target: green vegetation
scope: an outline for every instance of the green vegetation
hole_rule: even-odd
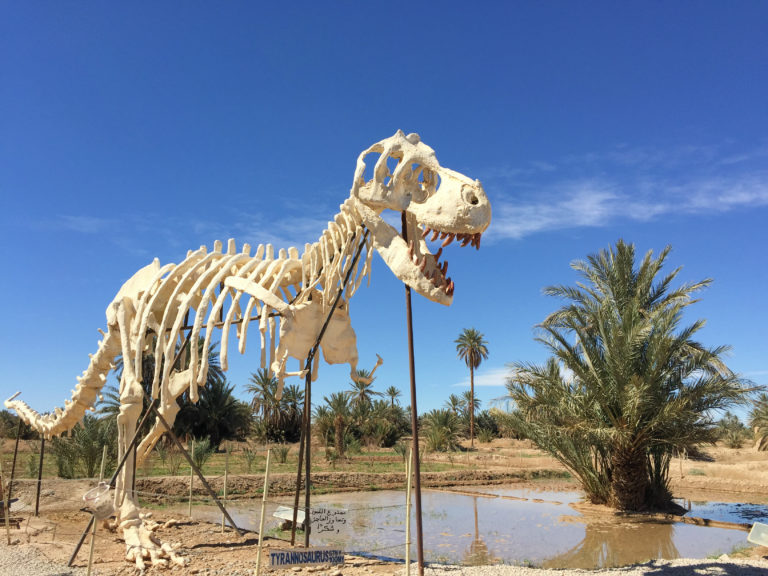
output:
[[[749,425],[752,429],[754,433],[755,446],[760,450],[768,450],[768,394],[762,393],[757,399],[754,406],[749,415]]]
[[[718,430],[720,435],[719,440],[723,442],[730,448],[742,448],[744,444],[751,436],[747,427],[742,423],[738,417],[730,412],[726,412],[722,418],[717,424]]]
[[[115,421],[111,419],[100,419],[86,413],[81,425],[74,428],[67,437],[54,438],[51,443],[51,451],[54,456],[58,476],[63,478],[96,477],[98,473],[103,453],[103,447],[107,446],[106,474],[116,466],[117,449]],[[33,472],[31,460],[28,464],[28,471]],[[37,472],[37,465],[33,470]]]
[[[671,455],[702,443],[713,443],[718,437],[718,430],[710,415],[745,400],[746,385],[721,360],[728,347],[706,348],[692,338],[704,324],[703,319],[682,327],[682,314],[695,301],[694,294],[711,283],[707,280],[671,288],[680,268],[660,279],[659,275],[670,250],[667,246],[655,260],[649,251],[636,267],[634,246],[620,241],[614,247],[571,264],[582,278],[576,287],[558,286],[546,288],[546,294],[564,299],[566,304],[548,316],[539,326],[542,335],[539,339],[553,354],[544,366],[517,362],[507,383],[508,395],[517,408],[509,417],[518,431],[563,463],[578,479],[590,500],[628,511],[669,506],[668,474]]]

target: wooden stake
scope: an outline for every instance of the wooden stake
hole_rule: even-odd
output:
[[[87,572],[86,576],[90,576],[92,567],[96,536],[97,524],[94,518],[92,525],[92,531],[89,554]],[[104,472],[107,450],[107,446],[104,444],[103,449],[99,477],[99,484],[103,481]]]
[[[259,576],[261,567],[261,560],[263,543],[264,539],[263,535],[266,504],[269,486],[270,464],[270,458],[271,450],[268,449],[266,458],[266,462],[263,492],[259,526],[259,540],[257,552],[256,567],[256,571],[255,576]]]
[[[192,467],[190,464],[189,496],[189,507],[188,516],[192,519],[192,504],[193,488],[193,484],[194,472]],[[190,454],[193,459],[194,457],[194,453],[195,445],[194,438],[191,442]]]
[[[225,450],[225,468],[224,475],[223,498],[223,504],[226,505],[227,495],[228,471],[229,451],[228,446]],[[222,512],[221,521],[221,533],[224,533],[225,523],[225,517]]]
[[[407,479],[406,490],[406,541],[405,560],[406,576],[410,576],[410,570],[411,560],[410,556],[411,538],[410,516],[411,510],[411,498],[412,476],[412,472],[413,450],[411,449],[408,456],[408,460],[406,464],[406,475]]]
[[[4,516],[7,536],[7,543],[10,547],[11,544],[10,525],[10,500],[5,496]],[[0,460],[0,497],[5,495],[4,480],[2,470],[2,463]]]
[[[12,491],[15,475],[15,471],[20,437],[23,421],[19,417],[19,422],[17,430],[17,434],[15,442],[14,452],[10,479],[8,487],[8,499],[10,502],[12,495]]]

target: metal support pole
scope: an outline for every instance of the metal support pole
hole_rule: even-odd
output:
[[[114,487],[118,476],[137,443],[141,431],[148,419],[151,412],[159,401],[158,399],[154,399],[138,424],[133,437],[130,443],[118,464],[110,480],[109,484],[110,488]],[[92,515],[76,546],[66,566],[71,567],[79,551],[82,546],[87,535],[90,531],[92,526],[95,521]],[[41,452],[41,465],[42,463],[42,450]]]
[[[310,482],[311,460],[311,372],[308,372],[306,379],[305,404],[307,407],[305,451],[305,511],[304,524],[305,548],[309,548],[310,544],[311,521],[310,516],[310,500],[311,486]]]
[[[150,409],[165,428],[167,433],[182,453],[193,468],[204,487],[224,515],[226,519],[236,532],[239,537],[243,537],[242,533],[221,502],[215,492],[211,487],[203,475],[201,471],[194,462],[191,457],[183,448],[179,440],[165,419],[158,411],[153,400],[153,404],[150,405]]]
[[[305,367],[307,374],[305,382],[305,407],[299,457],[299,470],[297,475],[296,492],[294,506],[291,545],[295,543],[295,532],[296,528],[301,475],[302,446],[306,449],[305,456],[306,463],[305,478],[305,517],[304,521],[305,537],[305,547],[309,547],[309,528],[310,488],[310,470],[311,458],[310,454],[311,418],[311,379],[312,363],[317,353],[321,341],[334,312],[350,279],[370,231],[366,229],[364,234],[344,278],[343,282],[333,302],[323,325],[308,355]]]
[[[8,487],[8,494],[7,498],[10,502],[12,495],[12,489],[14,481],[16,464],[18,451],[19,441],[21,433],[23,421],[19,417],[19,422],[17,430],[17,435],[15,443],[10,479]]]
[[[45,438],[44,435],[41,439],[40,455],[39,462],[38,478],[36,490],[35,518],[39,513],[39,507],[41,487],[42,480],[43,466],[45,446]]]
[[[293,518],[291,530],[291,546],[295,545],[295,538],[297,526],[298,507],[299,503],[302,472],[303,467],[306,424],[307,412],[308,406],[305,400],[302,422],[298,458],[296,485],[293,512]]]
[[[413,338],[413,327],[411,297],[411,288],[405,284],[408,344],[409,350],[409,362],[411,406],[412,442],[414,455],[413,462],[415,516],[416,524],[417,556],[419,576],[424,576],[424,564],[422,518],[421,486],[420,481],[420,458],[418,424],[418,417],[415,375],[415,358]],[[402,212],[402,237],[408,244],[406,212]]]

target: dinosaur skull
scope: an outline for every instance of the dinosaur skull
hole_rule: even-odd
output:
[[[377,212],[386,209],[404,211],[412,201],[421,202],[436,191],[437,173],[440,167],[433,149],[421,142],[419,135],[414,133],[407,136],[399,129],[396,134],[375,144],[361,154],[358,158],[352,191],[352,195]],[[373,169],[373,176],[367,183],[364,178],[365,160],[369,154],[380,154]],[[390,170],[394,165],[394,173]]]
[[[372,232],[374,246],[397,277],[414,290],[432,301],[451,305],[455,285],[447,274],[447,261],[439,262],[443,249],[456,239],[462,247],[472,245],[479,249],[481,235],[490,224],[491,207],[480,182],[439,165],[432,149],[420,142],[418,134],[405,135],[399,130],[394,136],[371,147],[360,156],[352,193],[363,204],[358,208],[364,223]],[[381,218],[380,212],[386,208],[403,212],[405,216],[404,237]],[[372,151],[380,153],[372,179],[366,183],[362,177],[365,166],[363,158]],[[433,255],[429,249],[427,241],[440,241],[441,246]],[[387,162],[397,163],[393,174]]]

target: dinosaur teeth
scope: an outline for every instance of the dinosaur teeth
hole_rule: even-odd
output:
[[[440,232],[437,230],[433,230],[432,233],[432,235],[430,239],[433,242],[437,240],[438,236],[440,236]]]
[[[452,243],[455,237],[456,236],[452,233],[447,233],[449,234],[443,233],[447,235],[446,236],[441,245],[442,247],[446,247]]]
[[[461,240],[461,247],[465,247],[471,242],[469,241],[473,241],[474,235],[468,235],[462,234],[461,236],[460,234]]]
[[[426,238],[426,237],[429,233],[431,231],[429,227],[425,226],[424,225],[424,229],[421,235],[422,238]]]
[[[434,256],[436,263],[438,262],[440,257],[442,253],[443,248],[441,246]]]

